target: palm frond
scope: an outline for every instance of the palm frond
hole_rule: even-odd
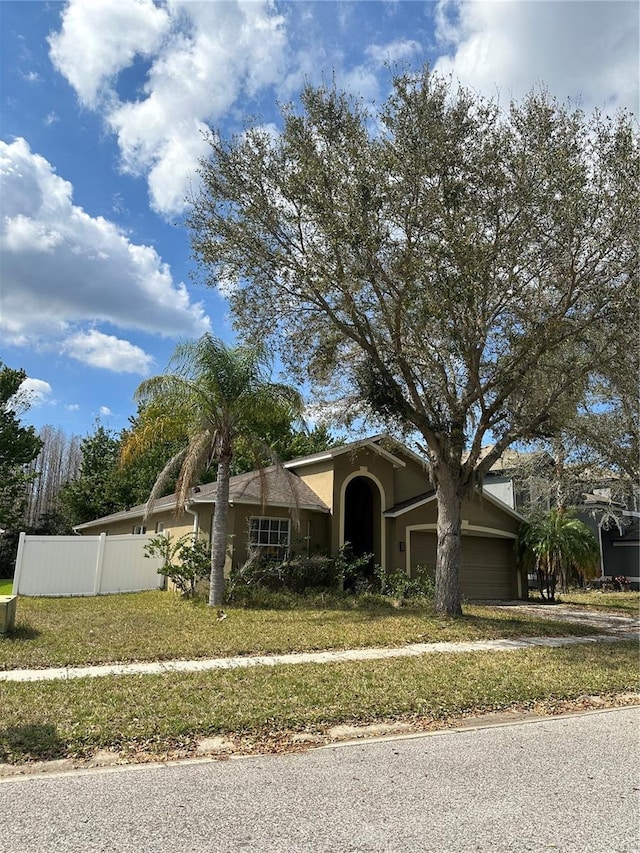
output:
[[[153,511],[154,504],[162,494],[168,482],[181,465],[188,448],[184,448],[174,455],[166,464],[158,476],[153,486],[145,507],[144,522],[149,518]]]
[[[184,452],[178,480],[176,486],[176,508],[177,514],[181,514],[184,510],[188,497],[189,490],[197,483],[197,479],[205,467],[210,457],[212,437],[210,431],[205,431],[191,440]]]

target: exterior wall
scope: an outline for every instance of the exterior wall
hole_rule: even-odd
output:
[[[334,474],[332,460],[328,460],[317,464],[302,466],[294,471],[305,484],[310,487],[326,505],[332,510],[334,505]]]
[[[461,582],[463,593],[467,598],[500,598],[505,599],[526,597],[527,591],[526,575],[517,569],[514,542],[520,522],[481,496],[476,494],[462,502],[462,559]],[[393,532],[393,544],[390,548],[391,559],[390,568],[398,564],[409,574],[413,573],[418,565],[424,565],[435,571],[437,544],[437,501],[433,499],[395,518],[395,528],[389,527]]]
[[[491,494],[513,509],[515,509],[515,490],[513,478],[495,476],[497,477],[486,478],[482,484],[483,491]]]
[[[475,493],[463,501],[462,509],[463,529],[465,525],[471,529],[478,527],[501,530],[516,535],[521,523],[518,518],[513,517],[479,494]]]
[[[164,531],[171,531],[172,536],[178,537],[193,530],[194,517],[186,512],[178,519],[171,510],[155,513],[146,522],[139,516],[96,525],[79,532],[82,536],[91,536],[98,535],[103,532],[110,536],[118,535],[133,534],[135,527],[143,524],[147,527],[146,534],[154,536],[159,522],[164,524]]]
[[[394,503],[401,503],[434,488],[429,476],[428,472],[425,467],[412,458],[402,454],[398,454],[406,463],[406,468],[394,468]]]
[[[230,510],[230,539],[225,567],[225,574],[242,565],[248,559],[248,545],[249,525],[251,517],[291,518],[291,511],[285,507],[267,507],[263,509],[258,505],[249,505],[235,504]],[[299,510],[299,526],[298,530],[292,519],[291,528],[291,547],[294,553],[303,553],[326,552],[329,548],[329,534],[330,518],[328,514],[315,512],[308,510]]]
[[[388,552],[386,537],[387,529],[382,513],[393,505],[395,500],[393,465],[378,454],[366,448],[362,448],[352,454],[346,453],[333,459],[335,464],[331,542],[331,553],[335,554],[344,542],[344,509],[346,488],[349,482],[357,477],[363,477],[370,480],[374,494],[379,496],[380,511],[374,514],[374,524],[375,560],[385,565]]]
[[[604,575],[608,577],[625,576],[629,580],[631,588],[637,591],[640,587],[640,542],[636,540],[626,541],[620,538],[617,530],[611,531],[602,531],[602,561],[604,569]]]

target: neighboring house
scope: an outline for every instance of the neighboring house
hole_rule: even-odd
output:
[[[640,538],[638,532],[639,514],[635,494],[628,497],[627,503],[620,501],[620,481],[610,472],[589,471],[587,481],[576,478],[573,497],[577,517],[591,528],[598,539],[601,557],[600,576],[604,578],[627,577],[633,589],[640,589]],[[548,511],[553,504],[553,459],[544,452],[529,453],[508,449],[486,475],[483,484],[483,491],[497,497],[513,509],[522,513],[533,510]]]
[[[283,469],[272,467],[261,473],[256,471],[230,478],[229,539],[225,572],[244,564],[251,546],[279,559],[290,553],[336,553],[345,542],[350,542],[356,554],[373,553],[375,562],[388,571],[403,570],[411,576],[419,565],[435,570],[437,506],[435,493],[425,461],[388,436],[380,435],[286,462]],[[477,492],[463,502],[462,517],[463,546],[461,580],[463,596],[469,599],[510,599],[527,597],[527,580],[517,568],[514,544],[522,516],[491,494]],[[171,531],[175,536],[193,530],[200,536],[210,537],[215,506],[215,483],[195,487],[188,503],[186,516],[175,518],[173,496],[158,499],[148,520],[144,521],[145,505],[76,526],[76,532],[90,534],[104,532],[112,534]]]

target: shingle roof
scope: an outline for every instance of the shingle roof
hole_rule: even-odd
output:
[[[296,505],[301,508],[307,508],[325,512],[329,511],[328,506],[296,475],[279,467],[272,466],[261,471],[253,471],[230,478],[229,503],[244,503],[289,506]],[[200,491],[193,496],[193,503],[210,503],[215,501],[216,482],[198,487]]]
[[[329,512],[329,507],[296,475],[273,465],[262,472],[254,471],[230,478],[229,491],[229,502],[277,506],[289,506],[321,512]],[[116,521],[143,517],[146,511],[146,503],[75,526],[79,530]],[[216,482],[196,486],[191,492],[188,504],[215,504]],[[157,499],[153,506],[152,515],[175,508],[174,494]]]

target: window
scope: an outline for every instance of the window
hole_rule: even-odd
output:
[[[259,548],[261,553],[274,559],[284,559],[290,543],[290,520],[286,518],[277,518],[251,517],[250,522],[250,532],[249,541],[252,546]]]
[[[135,525],[133,528],[133,533],[134,535],[138,535],[145,534],[146,532],[146,526],[142,525]]]
[[[164,522],[160,521],[156,523],[155,528],[155,532],[156,534],[164,532],[165,528]]]

